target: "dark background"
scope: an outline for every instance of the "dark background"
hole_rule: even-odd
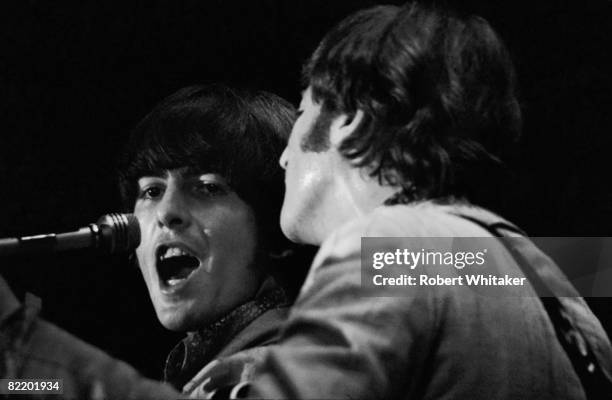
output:
[[[375,3],[370,1],[264,1],[135,1],[118,3],[93,1],[56,2],[13,0],[0,4],[0,237],[72,230],[95,220],[102,214],[120,209],[113,168],[115,158],[131,127],[160,99],[186,85],[216,81],[273,91],[297,104],[300,91],[299,68],[326,31],[349,12]],[[610,52],[612,46],[610,1],[592,3],[549,1],[522,3],[481,1],[454,2],[462,9],[484,16],[496,27],[514,55],[519,75],[526,126],[516,159],[510,161],[517,174],[517,183],[507,188],[505,214],[533,236],[612,236],[612,191],[609,175],[612,91]],[[0,259],[1,270],[16,292],[32,291],[44,299],[44,317],[132,364],[149,376],[159,377],[162,360],[179,336],[166,333],[157,321],[138,271],[123,257],[104,257],[81,252],[44,258]],[[612,332],[612,298],[589,301],[607,327]]]

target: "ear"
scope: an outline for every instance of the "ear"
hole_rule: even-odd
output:
[[[342,143],[344,139],[352,134],[359,126],[363,120],[364,114],[362,110],[358,109],[352,117],[344,113],[338,115],[332,122],[330,128],[330,142],[333,147],[337,148]]]

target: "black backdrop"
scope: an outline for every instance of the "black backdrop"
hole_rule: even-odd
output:
[[[53,2],[12,0],[0,4],[0,237],[76,229],[119,207],[112,163],[130,128],[160,99],[183,86],[214,81],[269,90],[298,103],[300,66],[329,27],[351,11],[375,3],[371,1],[297,1],[275,0],[241,1],[154,1],[98,2],[90,0]],[[580,2],[539,1],[530,3],[478,1],[455,1],[462,9],[484,15],[498,29],[513,53],[519,73],[526,123],[518,157],[511,161],[519,176],[516,184],[507,188],[505,214],[534,236],[612,236],[612,189],[610,185],[608,159],[611,129],[612,81],[609,53],[612,48],[611,2],[601,1],[585,5]],[[158,377],[163,357],[177,337],[164,331],[157,322],[138,271],[122,257],[100,257],[82,252],[47,258],[0,259],[2,272],[17,292],[31,291],[44,298],[44,317],[134,365],[149,376]],[[592,300],[593,307],[610,330],[612,322],[611,300]]]

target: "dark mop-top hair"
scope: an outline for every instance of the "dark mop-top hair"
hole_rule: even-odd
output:
[[[466,198],[473,202],[485,205],[490,201],[502,166],[499,156],[518,137],[521,127],[521,114],[515,88],[515,73],[508,51],[488,22],[478,16],[460,15],[431,6],[410,3],[403,7],[380,6],[356,12],[344,20],[327,34],[304,67],[304,84],[311,87],[313,99],[322,104],[322,120],[331,121],[330,117],[344,112],[352,117],[358,109],[364,112],[364,119],[356,131],[342,142],[339,151],[357,167],[365,167],[383,183],[402,186],[403,191],[399,201],[406,202],[424,199]],[[314,134],[305,138],[301,145],[304,150],[323,151],[330,145],[326,129],[313,129]]]
[[[283,236],[279,226],[279,218],[284,190],[284,174],[277,162],[284,148],[294,120],[295,110],[288,102],[277,96],[269,93],[238,90],[216,84],[204,86],[194,86],[181,89],[160,102],[134,129],[119,164],[119,184],[125,210],[129,212],[133,211],[138,189],[137,181],[140,177],[162,175],[167,170],[186,167],[204,173],[217,173],[224,177],[229,185],[254,211],[258,228],[258,250],[267,254],[277,254],[290,247],[290,243]]]

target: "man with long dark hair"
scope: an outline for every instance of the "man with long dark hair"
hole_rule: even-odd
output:
[[[504,170],[500,155],[520,132],[521,116],[516,94],[514,70],[506,48],[488,23],[480,17],[456,14],[430,6],[409,3],[403,7],[383,6],[359,11],[346,18],[326,35],[304,68],[305,87],[298,117],[280,163],[286,171],[286,194],[281,216],[281,228],[291,240],[322,245],[284,331],[283,343],[271,352],[254,387],[257,396],[278,398],[404,398],[537,399],[581,399],[597,390],[591,383],[610,379],[611,346],[599,322],[563,275],[527,239],[522,249],[500,247],[487,257],[493,267],[510,276],[529,277],[528,283],[508,298],[502,288],[486,296],[463,286],[441,286],[434,288],[409,288],[399,297],[385,287],[367,284],[373,277],[372,268],[362,267],[362,237],[409,237],[425,249],[436,246],[435,237],[491,239],[495,236],[523,236],[520,229],[485,208],[496,208],[495,186]],[[549,289],[549,299],[540,299],[542,287]],[[388,249],[401,242],[390,239]]]
[[[163,378],[185,394],[202,396],[216,388],[209,376],[214,358],[226,358],[242,351],[242,379],[247,378],[249,368],[255,361],[262,348],[276,341],[279,326],[286,316],[294,290],[302,284],[298,257],[289,258],[296,246],[284,238],[278,223],[283,194],[282,173],[276,161],[284,146],[295,115],[295,109],[282,98],[266,92],[234,89],[218,84],[185,87],[160,102],[134,129],[120,165],[120,185],[126,211],[134,213],[140,223],[141,243],[136,250],[136,257],[159,320],[168,329],[188,334],[172,351],[166,362]]]
[[[285,318],[295,291],[301,285],[299,257],[288,258],[296,248],[282,234],[278,221],[282,200],[282,172],[277,163],[294,120],[295,110],[288,102],[268,92],[239,90],[216,84],[184,88],[161,101],[133,130],[119,166],[121,192],[126,212],[133,212],[139,222],[141,239],[135,255],[160,323],[168,329],[186,333],[186,337],[170,352],[164,371],[165,386],[142,378],[131,368],[37,317],[37,308],[28,303],[21,307],[0,275],[0,377],[5,379],[30,378],[63,379],[63,395],[70,398],[176,398],[182,396],[207,397],[223,386],[248,378],[252,367],[262,353],[261,348],[276,342],[280,324]],[[224,372],[221,384],[213,379],[217,373],[215,358],[233,362],[236,352],[240,368]]]

